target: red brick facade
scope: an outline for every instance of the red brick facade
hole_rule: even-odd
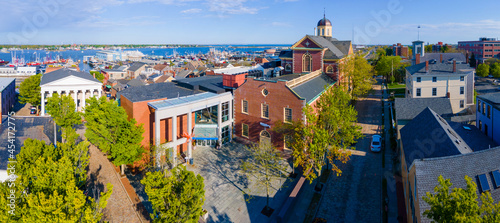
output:
[[[293,73],[297,73],[310,72],[317,70],[322,69],[323,61],[323,51],[315,50],[310,50],[312,51],[306,50],[293,50],[293,62],[294,60],[293,67]],[[304,56],[306,53],[310,54],[312,57],[312,69],[309,71],[304,71],[303,64],[303,60]]]
[[[155,113],[150,110],[147,104],[155,101],[166,100],[167,98],[146,101],[136,102],[134,103],[132,102],[122,95],[120,101],[122,106],[125,110],[129,118],[135,118],[138,124],[143,124],[144,131],[143,136],[144,138],[141,144],[146,148],[149,148],[149,146],[154,144],[155,126]],[[160,120],[160,131],[160,143],[164,143],[172,140],[172,128],[172,118],[167,119]],[[187,114],[177,117],[177,138],[182,138],[182,133],[187,132]],[[178,149],[178,152],[182,152],[187,150],[187,143],[181,144]],[[193,128],[194,127],[195,119],[194,113],[193,112],[192,117]]]
[[[271,128],[266,130],[271,134],[271,139],[275,147],[281,150],[284,148],[284,141],[283,136],[272,130],[279,121],[283,122],[285,117],[285,108],[292,108],[292,120],[299,120],[303,119],[302,109],[306,102],[295,95],[286,85],[285,81],[277,81],[255,80],[249,77],[245,83],[234,91],[235,129],[235,136],[246,138],[254,142],[259,142],[261,132],[267,128],[259,123],[263,123],[271,126]],[[262,117],[262,104],[267,104],[269,107],[269,119]],[[242,125],[246,123],[249,127],[249,133],[248,137],[242,136]],[[243,113],[242,100],[246,100],[248,104],[248,113]],[[267,97],[262,93],[265,88],[268,92]]]

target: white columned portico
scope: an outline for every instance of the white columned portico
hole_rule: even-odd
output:
[[[73,97],[75,105],[75,111],[78,112],[78,108],[77,99],[78,90],[73,90]]]
[[[98,97],[100,98],[102,94],[102,89],[98,89]]]
[[[85,89],[83,90],[82,91],[83,95],[82,93],[82,101],[81,105],[82,111],[86,104],[86,89]]]
[[[174,145],[172,149],[173,149],[173,155],[172,157],[174,166],[178,165],[177,164],[177,143],[176,145],[177,139],[177,115],[174,115],[172,118],[172,145]]]
[[[189,111],[187,117],[187,129],[188,127],[187,133],[190,137],[188,141],[188,158],[192,158],[192,137],[191,139],[192,131],[192,113],[193,112]]]

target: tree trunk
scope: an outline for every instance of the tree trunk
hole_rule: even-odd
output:
[[[125,164],[122,164],[121,167],[121,174],[122,176],[126,174],[124,172],[125,168]]]

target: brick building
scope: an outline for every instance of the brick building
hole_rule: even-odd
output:
[[[404,46],[400,43],[396,43],[398,44],[393,44],[392,48],[394,57],[395,56],[399,56],[404,58],[408,58],[409,56],[409,50],[408,46]]]
[[[340,41],[332,37],[332,25],[329,19],[323,18],[318,22],[315,35],[307,35],[291,46],[291,50],[285,50],[281,52],[279,57],[282,61],[281,65],[283,66],[285,74],[300,73],[307,73],[318,70],[322,71],[335,80],[341,80],[341,75],[338,71],[338,65],[343,58],[353,53],[351,41]]]
[[[459,41],[458,44],[458,49],[461,49],[474,54],[476,59],[481,63],[490,58],[500,58],[500,41],[499,41],[495,38],[487,38],[483,37],[478,39],[480,40],[478,41]]]
[[[144,129],[142,146],[147,147],[155,144],[159,149],[174,148],[174,152],[171,155],[175,163],[185,161],[179,156],[191,158],[192,143],[190,140],[196,140],[196,144],[203,146],[214,146],[218,143],[231,140],[232,122],[231,110],[232,106],[232,97],[231,93],[222,88],[222,76],[207,76],[197,78],[182,79],[175,82],[159,83],[144,86],[130,87],[120,92],[118,97],[120,104],[126,111],[129,118],[135,118],[139,124],[143,124]]]
[[[317,100],[324,91],[325,87],[330,87],[336,83],[336,82],[319,70],[305,75],[297,74],[286,75],[269,79],[253,78],[247,78],[247,81],[234,91],[235,135],[256,142],[264,140],[270,140],[274,146],[281,150],[285,148],[284,136],[274,131],[275,124],[279,122],[289,122],[304,119],[302,110],[307,104],[314,106]]]

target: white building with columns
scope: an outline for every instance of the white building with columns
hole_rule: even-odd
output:
[[[40,82],[41,92],[41,115],[43,116],[46,114],[45,109],[45,105],[47,102],[47,98],[52,96],[55,93],[69,95],[74,99],[78,111],[83,111],[87,99],[95,96],[100,97],[102,94],[102,83],[96,79],[89,73],[72,70],[64,68],[43,75]]]

